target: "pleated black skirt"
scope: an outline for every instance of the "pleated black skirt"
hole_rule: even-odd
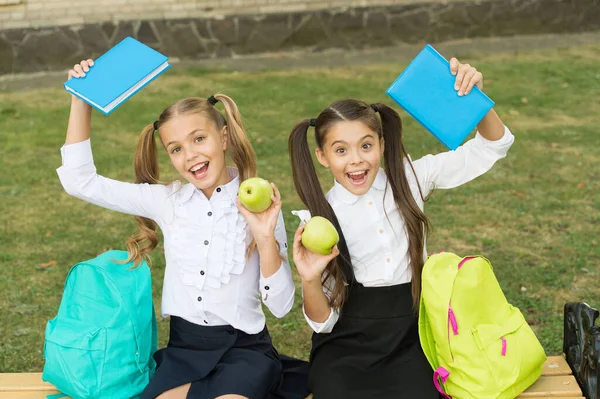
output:
[[[191,383],[187,399],[211,399],[228,394],[237,394],[252,399],[304,399],[308,394],[307,379],[309,363],[279,355],[272,345],[270,336],[266,328],[258,334],[247,334],[230,326],[207,327],[194,324],[178,317],[171,317],[169,342],[166,348],[157,351],[154,357],[157,363],[156,372],[140,399],[152,399],[164,392],[179,386]]]

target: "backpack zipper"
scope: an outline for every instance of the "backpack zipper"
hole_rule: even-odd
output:
[[[448,306],[448,345],[451,356],[454,362],[454,358],[452,350],[451,341],[450,330],[452,330],[454,336],[459,335],[458,325],[455,314],[451,306],[451,298]],[[457,266],[459,271],[465,263],[470,260],[475,258],[473,257],[464,257]],[[505,352],[505,341],[503,341],[503,355]]]

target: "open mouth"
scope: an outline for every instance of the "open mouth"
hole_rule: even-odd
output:
[[[189,171],[194,177],[197,180],[204,178],[207,175],[208,171],[209,163],[207,160],[206,162],[202,162],[195,165],[190,168]]]
[[[346,173],[346,176],[348,180],[351,184],[356,186],[360,186],[366,183],[367,180],[368,170],[361,170],[363,171],[358,171]]]

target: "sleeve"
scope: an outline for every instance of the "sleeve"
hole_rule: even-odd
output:
[[[314,332],[319,333],[327,333],[331,332],[334,326],[339,318],[339,312],[331,307],[330,314],[327,320],[321,323],[314,321],[307,316],[305,309],[303,305],[303,313],[305,318],[307,322]],[[301,224],[306,223],[311,217],[310,211],[306,210],[296,210],[291,213],[299,218]],[[323,285],[323,290],[328,299],[333,289],[333,282],[325,282]],[[304,292],[302,292],[303,296],[304,298]]]
[[[96,205],[112,210],[132,215],[146,217],[156,220],[160,214],[160,209],[168,197],[169,187],[159,184],[136,184],[121,182],[98,175],[94,163],[89,139],[82,142],[71,144],[66,144],[61,148],[62,164],[57,170],[58,176],[65,191],[70,195]]]
[[[314,332],[319,333],[330,333],[337,322],[339,318],[339,312],[331,307],[329,317],[325,321],[320,323],[312,320],[307,315],[303,305],[303,313],[305,318],[307,322]],[[323,290],[326,296],[329,298],[333,287],[333,283],[329,284],[327,281],[323,285]]]
[[[275,238],[278,244],[280,253],[281,264],[277,272],[268,277],[264,277],[261,272],[260,279],[260,289],[263,302],[269,309],[273,315],[279,318],[284,317],[292,308],[294,302],[295,288],[289,263],[287,248],[287,237],[282,213],[280,212],[275,230]]]
[[[468,141],[454,151],[450,151],[434,155],[428,155],[413,162],[415,173],[424,195],[427,196],[434,188],[447,189],[456,187],[466,183],[489,171],[496,162],[506,156],[514,141],[514,136],[505,125],[504,137],[495,141],[486,140],[478,131],[474,138]]]

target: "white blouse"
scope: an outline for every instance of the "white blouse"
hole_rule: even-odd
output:
[[[281,212],[274,235],[279,245],[282,262],[278,271],[268,278],[263,277],[260,271],[258,251],[254,250],[247,260],[246,249],[253,239],[245,220],[236,207],[236,197],[239,186],[238,171],[234,168],[229,168],[230,182],[217,188],[209,199],[190,183],[183,185],[178,181],[170,185],[125,183],[98,175],[93,161],[90,139],[83,142],[62,146],[62,165],[56,171],[67,194],[111,210],[152,219],[156,222],[163,232],[166,267],[164,277],[161,312],[163,316],[178,316],[196,324],[208,326],[230,325],[249,334],[259,333],[265,327],[265,318],[259,297],[276,317],[282,317],[290,311],[293,305],[295,289],[287,256],[287,237]]]
[[[326,196],[336,215],[347,243],[356,280],[367,287],[389,286],[410,282],[412,274],[409,266],[408,239],[404,222],[397,208],[384,170],[380,169],[371,188],[362,196],[355,196],[336,181]],[[424,199],[434,188],[445,189],[453,188],[470,181],[490,170],[495,162],[505,157],[514,140],[512,133],[505,126],[505,135],[498,141],[489,141],[479,134],[455,150],[434,155],[428,155],[413,162],[414,174],[409,164],[410,160],[405,160],[405,171],[413,197],[422,211],[424,207]],[[328,319],[322,323],[314,322],[304,313],[306,320],[316,333],[329,333],[339,318],[339,312],[332,310]],[[310,220],[310,212],[305,211],[292,211],[304,221]],[[324,282],[324,290],[327,296],[331,291],[331,282]],[[423,199],[419,190],[418,183],[421,187]]]

